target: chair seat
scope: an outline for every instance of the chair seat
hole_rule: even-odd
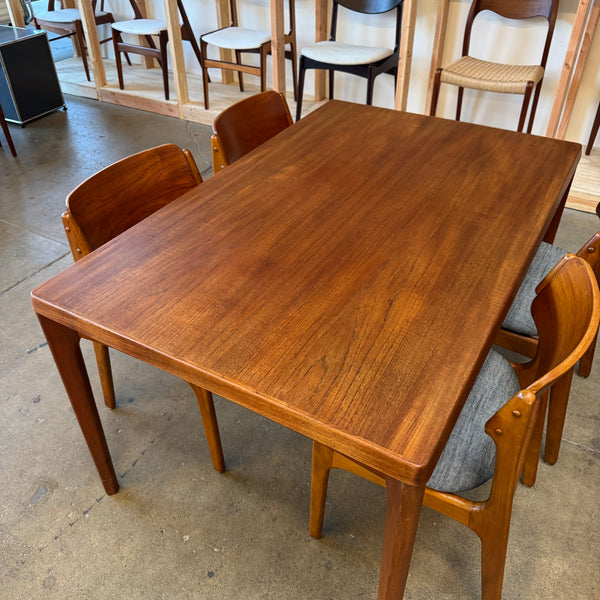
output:
[[[122,21],[111,24],[111,27],[123,33],[135,35],[157,35],[161,32],[167,29],[166,23],[162,21],[151,19],[136,19],[132,20]]]
[[[542,78],[544,74],[544,68],[538,65],[531,66],[527,65],[513,65],[484,61],[469,56],[465,56],[444,68],[441,73],[440,82],[468,88],[494,92],[523,94],[529,81],[537,84]]]
[[[502,325],[503,328],[513,332],[532,337],[537,337],[537,329],[531,313],[531,305],[536,295],[536,288],[556,264],[566,255],[567,251],[547,243],[542,242],[517,293],[509,311]]]
[[[485,424],[504,404],[520,391],[520,385],[516,374],[508,360],[492,349],[486,359],[469,395],[437,465],[427,486],[438,491],[455,492],[473,489],[481,485],[493,477],[495,461],[495,446],[493,441],[485,432]]]
[[[253,49],[258,48],[263,44],[271,41],[271,32],[249,29],[238,27],[228,27],[223,29],[201,36],[202,40],[207,43],[222,48],[236,50]]]
[[[374,63],[386,58],[394,53],[393,49],[377,47],[352,45],[340,42],[324,41],[303,48],[300,53],[305,57],[319,62],[340,65],[357,65]]]
[[[46,22],[65,23],[69,23],[77,20],[81,20],[80,11],[74,8],[66,8],[68,9],[63,9],[35,14],[35,18]],[[109,14],[103,11],[96,11],[95,14],[96,18],[106,16]]]

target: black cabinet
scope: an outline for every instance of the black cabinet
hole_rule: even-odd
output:
[[[65,106],[64,100],[45,32],[5,26],[0,26],[0,101],[6,120],[23,125],[28,122]]]

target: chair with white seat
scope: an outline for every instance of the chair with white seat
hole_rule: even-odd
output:
[[[168,60],[167,50],[168,38],[167,23],[160,20],[144,18],[135,0],[129,0],[135,15],[133,20],[120,21],[112,24],[114,52],[120,90],[124,88],[123,71],[120,53],[125,53],[127,61],[130,64],[127,52],[151,57],[157,60],[162,71],[165,99],[169,101]],[[182,0],[176,0],[181,20],[181,33],[182,39],[190,42],[197,59],[201,66],[203,65],[201,53],[182,2]],[[122,36],[124,34],[141,37],[145,39],[147,45],[143,45],[125,42]],[[158,49],[154,41],[153,37],[158,37]]]
[[[500,600],[514,495],[536,420],[543,419],[547,391],[569,372],[594,338],[600,319],[600,292],[590,265],[580,258],[569,254],[557,265],[540,285],[532,310],[541,337],[536,358],[525,365],[511,363],[493,349],[486,359],[425,490],[423,504],[469,527],[480,537],[482,600]],[[310,515],[310,533],[313,538],[321,537],[329,472],[331,468],[342,468],[382,485],[386,482],[384,475],[361,464],[315,441],[313,451]],[[480,486],[491,479],[492,483],[488,498],[482,502],[465,499],[460,493]]]
[[[87,79],[90,82],[90,75],[87,57],[85,40],[80,11],[75,8],[55,8],[55,0],[48,0],[48,7],[46,12],[34,13],[32,21],[36,29],[48,31],[58,35],[49,39],[50,42],[67,37],[73,37],[76,49],[82,60]],[[94,13],[96,26],[114,23],[114,18],[111,12],[104,11],[104,0],[101,0],[99,10],[96,10],[97,0],[92,0],[92,6]],[[99,41],[103,43],[110,41],[110,37]]]
[[[266,88],[266,58],[271,52],[271,31],[240,27],[236,0],[229,0],[230,24],[217,30],[206,33],[200,36],[200,41],[204,63],[203,75],[204,79],[204,95],[205,107],[209,109],[208,74],[208,68],[217,68],[237,72],[240,91],[244,92],[243,73],[260,76],[260,91],[264,92]],[[291,60],[294,97],[297,98],[297,66],[295,20],[295,0],[288,0],[289,29],[284,35],[285,58]],[[208,46],[213,46],[223,51],[233,52],[235,56],[235,63],[228,60],[208,58]],[[242,57],[244,53],[259,54],[259,65],[257,66],[242,62]]]
[[[356,75],[367,79],[366,105],[371,105],[375,78],[382,73],[393,74],[396,80],[399,57],[399,46],[401,29],[403,0],[333,0],[329,40],[306,46],[301,51],[299,66],[298,95],[297,101],[296,120],[301,119],[302,102],[305,74],[306,69],[328,70],[329,74],[329,99],[333,99],[334,89],[334,75],[335,71]],[[377,15],[395,11],[395,34],[393,47],[378,47],[341,42],[337,40],[338,15],[340,6],[348,11],[369,15]]]
[[[499,2],[495,0],[473,0],[466,23],[461,58],[444,67],[438,68],[435,73],[433,82],[430,115],[435,116],[441,83],[458,86],[456,120],[460,120],[464,87],[481,91],[524,95],[517,131],[523,131],[530,101],[533,92],[533,97],[527,131],[531,133],[552,38],[558,9],[558,0],[513,0],[509,2]],[[547,20],[548,26],[541,58],[538,64],[531,65],[511,64],[482,60],[469,54],[472,29],[477,16],[483,11],[488,11],[508,20],[523,20],[541,17]]]

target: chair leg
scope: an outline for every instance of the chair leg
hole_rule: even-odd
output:
[[[464,88],[463,87],[459,87],[458,89],[457,98],[456,117],[456,121],[460,121],[461,112],[462,108],[462,104],[464,92]]]
[[[91,82],[87,58],[85,43],[84,33],[82,24],[81,20],[75,20],[74,24],[76,32],[76,38],[78,42],[80,49],[80,53],[86,75],[87,80]]]
[[[221,442],[220,436],[212,394],[208,391],[192,384],[190,384],[197,399],[204,427],[213,466],[216,471],[221,473],[225,471],[226,467]]]
[[[597,134],[600,127],[600,104],[599,102],[597,110],[588,142],[585,152],[586,156],[590,154]]]
[[[527,130],[527,133],[531,134],[533,123],[537,108],[541,90],[542,81],[539,81],[535,88],[530,114]]]
[[[539,397],[539,410],[526,454],[521,479],[524,485],[532,487],[535,483],[542,443],[544,426],[546,417],[546,413],[548,401],[548,393],[547,391]]]
[[[301,117],[302,104],[303,100],[303,92],[305,76],[305,69],[303,57],[302,55],[300,58],[299,64],[298,81],[296,105],[296,121],[299,121]]]
[[[294,100],[297,101],[298,99],[298,86],[297,81],[298,77],[297,66],[297,55],[295,43],[290,42],[290,48],[291,46],[290,54],[290,58],[292,65],[293,88]]]
[[[16,149],[14,145],[10,131],[6,122],[4,114],[2,109],[0,105],[0,125],[3,131],[7,141],[9,147],[13,156],[16,157],[17,155]]]
[[[440,83],[442,69],[438,68],[435,72],[434,77],[432,91],[432,95],[429,116],[435,116],[437,107],[441,82]]]
[[[122,63],[120,54],[119,45],[122,41],[121,35],[117,30],[113,30],[113,43],[115,58],[115,62],[117,73],[119,85],[119,89],[124,89],[124,84],[122,67]]]
[[[332,449],[313,440],[311,484],[310,513],[309,511],[309,532],[312,538],[318,539],[321,537],[328,483],[329,473],[332,466],[333,454]]]
[[[260,52],[260,87],[262,93],[266,90],[266,63],[267,59],[268,47],[266,46],[262,46]]]
[[[374,81],[375,77],[371,69],[369,69],[369,73],[367,79],[367,87],[366,104],[371,106],[373,101]]]
[[[479,532],[479,536],[481,541],[481,571],[482,591],[481,596],[482,600],[501,600],[510,524],[510,509],[507,516],[504,516],[500,519],[494,519],[492,531]]]
[[[329,77],[329,99],[332,100],[334,96],[334,78],[335,72],[332,68],[328,71]]]
[[[240,70],[238,73],[238,80],[240,92],[244,92],[243,75],[241,71]],[[235,51],[236,60],[236,64],[241,64],[242,60],[241,56],[241,52],[238,50]]]
[[[573,373],[573,369],[571,369],[553,385],[550,394],[544,456],[544,460],[549,464],[555,464],[558,458],[568,403]]]
[[[159,35],[160,61],[160,65],[162,70],[164,90],[165,94],[165,99],[169,101],[169,91],[168,68],[167,50],[168,38],[168,31],[161,31]]]
[[[578,373],[580,377],[586,378],[590,375],[594,357],[598,333],[591,344],[588,349],[582,357],[579,362],[578,369]]]
[[[528,80],[527,84],[523,102],[517,131],[522,132],[524,127],[528,108],[531,95],[533,88],[533,82],[529,81]]]
[[[202,70],[203,85],[203,89],[205,109],[208,110],[209,108],[209,94],[208,90],[209,80],[208,68],[203,64]],[[207,43],[201,39],[200,42],[201,47],[201,51],[202,61],[207,55]]]
[[[109,353],[109,348],[98,342],[94,342],[94,347],[101,385],[103,391],[104,399],[106,406],[111,409],[115,409],[116,403],[114,385]]]

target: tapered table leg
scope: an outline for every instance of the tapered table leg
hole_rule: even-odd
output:
[[[412,487],[388,476],[386,480],[387,498],[387,510],[382,561],[378,594],[378,600],[402,600],[404,592],[412,554],[424,492],[424,487]]]
[[[80,347],[80,337],[76,332],[45,317],[38,315],[44,333],[73,409],[107,494],[111,495],[116,493],[119,487],[100,419]]]

